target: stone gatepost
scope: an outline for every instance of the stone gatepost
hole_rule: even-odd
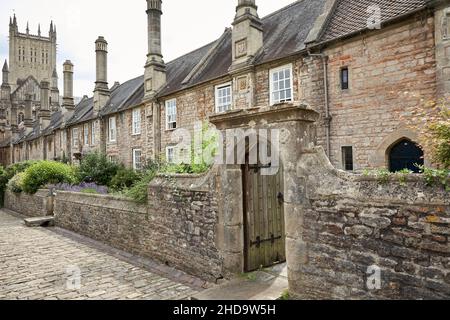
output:
[[[286,247],[288,264],[295,266],[298,260],[303,256],[304,248],[298,246],[296,242],[289,240],[302,230],[297,230],[302,218],[300,207],[305,198],[303,186],[304,182],[297,175],[297,163],[303,151],[309,149],[316,138],[315,122],[319,119],[318,113],[304,106],[295,106],[291,104],[283,104],[275,106],[232,111],[210,117],[210,122],[214,124],[226,141],[227,131],[235,129],[241,129],[245,131],[251,129],[258,130],[262,129],[279,131],[279,147],[280,163],[283,169],[284,191],[284,205],[286,232]],[[221,193],[218,233],[221,239],[220,247],[223,253],[225,270],[235,273],[244,272],[244,193],[242,180],[243,174],[241,165],[226,164],[219,167],[219,179],[218,188]],[[225,142],[224,155],[228,155],[230,151]],[[248,149],[252,149],[254,146],[248,146]]]

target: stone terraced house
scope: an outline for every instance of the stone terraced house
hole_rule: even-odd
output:
[[[161,29],[162,1],[147,0],[148,30],[148,53],[144,74],[122,84],[116,83],[110,88],[107,82],[107,42],[102,36],[96,41],[97,73],[93,98],[85,96],[75,107],[73,96],[73,64],[68,60],[64,65],[64,92],[62,105],[51,106],[54,102],[51,86],[44,77],[35,86],[39,85],[38,100],[28,92],[24,93],[23,123],[16,125],[17,111],[8,103],[11,85],[7,65],[3,70],[1,109],[2,123],[0,130],[0,161],[4,165],[29,159],[79,160],[84,154],[96,150],[105,152],[110,158],[138,169],[145,160],[161,156],[171,161],[177,150],[171,135],[176,128],[193,129],[195,122],[208,120],[220,127],[248,113],[257,114],[271,111],[282,105],[313,109],[320,114],[316,127],[316,143],[324,147],[333,165],[349,171],[385,167],[395,170],[423,162],[430,163],[427,151],[419,149],[417,134],[406,125],[415,110],[421,110],[425,102],[447,96],[450,91],[450,1],[407,0],[301,0],[260,19],[255,0],[238,0],[235,20],[217,40],[170,62],[165,63],[161,50]]]

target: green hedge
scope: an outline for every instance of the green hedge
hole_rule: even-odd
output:
[[[33,165],[26,170],[23,177],[22,182],[22,188],[26,193],[33,194],[37,192],[41,188],[48,184],[67,183],[72,184],[77,182],[76,176],[73,167],[68,165],[57,162],[49,161],[42,161]]]

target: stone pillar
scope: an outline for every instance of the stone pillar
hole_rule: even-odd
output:
[[[71,62],[70,60],[66,60],[64,64],[63,65],[64,87],[63,104],[62,103],[63,109],[63,113],[66,113],[68,111],[73,111],[75,107],[74,103],[73,92],[73,80],[74,66]]]
[[[94,113],[98,114],[98,113],[106,104],[110,97],[110,91],[108,86],[107,75],[107,67],[108,59],[107,61],[108,49],[108,44],[104,37],[100,36],[95,42],[96,54],[96,78],[94,94]]]

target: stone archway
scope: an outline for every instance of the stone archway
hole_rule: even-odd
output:
[[[290,226],[287,222],[298,218],[301,214],[298,209],[299,204],[302,200],[302,188],[303,182],[297,174],[297,163],[302,153],[309,149],[315,140],[315,123],[319,116],[315,111],[302,107],[285,104],[276,107],[256,108],[249,110],[238,110],[216,115],[210,117],[210,121],[225,137],[228,130],[239,129],[245,130],[276,129],[279,133],[279,157],[282,168],[280,179],[282,187],[281,198],[285,221],[285,235],[286,241],[285,245],[287,260],[295,261],[296,253],[289,249],[292,245],[288,237],[294,233],[299,232],[292,223]],[[244,272],[245,268],[245,247],[246,243],[244,233],[244,190],[242,165],[220,165],[218,182],[226,200],[219,207],[219,221],[218,232],[223,240],[219,245],[224,257],[224,268],[234,273]]]
[[[402,170],[407,169],[416,173],[420,173],[420,166],[424,166],[424,154],[422,149],[414,142],[406,138],[402,138],[397,142],[392,145],[387,151],[387,155],[389,162],[389,170],[392,172],[397,172]]]
[[[395,131],[387,136],[382,142],[375,150],[373,154],[369,158],[369,163],[371,167],[376,168],[390,168],[389,157],[389,152],[394,145],[399,142],[405,139],[411,141],[418,141],[418,135],[414,132],[407,128],[403,127]]]

